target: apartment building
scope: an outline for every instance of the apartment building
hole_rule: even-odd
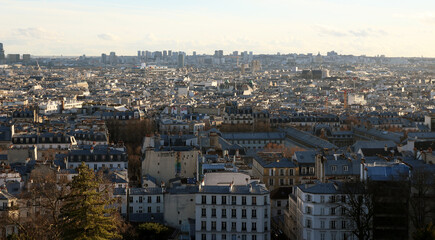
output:
[[[341,195],[340,190],[339,183],[331,182],[326,183],[317,183],[312,185],[304,184],[295,187],[294,194],[290,194],[289,201],[289,208],[285,215],[286,223],[286,227],[284,230],[287,236],[292,239],[303,240],[349,240],[356,239],[350,227],[351,222],[345,215],[345,208],[339,207],[347,201],[346,195]]]
[[[195,209],[196,219],[195,223],[196,239],[205,240],[224,240],[228,239],[235,240],[265,240],[270,239],[270,202],[269,191],[262,185],[255,181],[251,181],[250,176],[242,173],[207,173],[195,197],[195,201],[196,205]]]

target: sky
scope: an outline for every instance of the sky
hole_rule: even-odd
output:
[[[332,50],[342,54],[348,54],[374,56],[383,54],[389,57],[435,57],[435,0],[261,0],[73,0],[0,0],[0,40],[4,45],[5,53],[28,53],[38,56],[77,56],[81,55],[96,56],[113,51],[118,55],[136,55],[138,50],[170,50],[211,54],[218,49],[224,50],[224,54],[234,51],[252,51],[256,54],[319,53],[323,55]]]

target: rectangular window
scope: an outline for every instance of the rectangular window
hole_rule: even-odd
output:
[[[307,202],[311,202],[312,197],[310,196],[312,195],[307,194],[305,197]]]
[[[309,170],[309,174],[314,174],[314,167],[310,167]]]
[[[256,205],[256,197],[252,197],[252,205]]]
[[[330,221],[330,229],[336,229],[336,222],[337,221],[334,220]]]
[[[157,213],[160,213],[160,206],[157,206]]]
[[[148,209],[148,213],[151,213],[151,207],[148,207],[147,211]]]
[[[246,223],[247,222],[242,222],[242,231],[246,231],[247,230]]]
[[[280,169],[280,176],[284,176],[285,174],[285,170],[284,169]]]
[[[221,240],[226,240],[227,238],[226,239],[227,235],[226,234],[222,234],[221,236]]]
[[[284,181],[285,180],[281,178],[280,180],[279,178],[279,182],[280,186],[284,186],[285,185]]]
[[[273,186],[274,184],[274,179],[270,178],[269,181],[269,186]]]
[[[277,205],[276,203],[277,207],[281,207],[281,201],[279,200],[277,200]]]
[[[342,222],[342,229],[346,229],[346,222],[344,219]]]
[[[256,226],[256,222],[252,222],[251,230],[254,231],[256,231],[257,230]]]
[[[290,169],[289,171],[289,175],[292,176],[294,175],[294,169]]]
[[[142,203],[143,201],[143,199],[141,195],[139,198],[139,203]]]
[[[226,230],[226,222],[222,222],[221,225],[221,230]]]
[[[341,201],[342,203],[346,203],[346,196],[344,195],[341,196]]]
[[[242,209],[242,218],[246,218],[246,209]]]
[[[344,216],[346,215],[346,209],[347,208],[343,207],[341,209],[341,215]]]
[[[212,221],[211,224],[212,222],[212,230],[216,230],[216,221]]]
[[[311,228],[311,219],[307,219],[306,222],[306,226],[307,228]]]
[[[158,203],[160,203],[161,199],[160,196],[157,196],[156,201]]]
[[[232,222],[231,231],[236,231],[236,222]]]
[[[334,203],[335,201],[335,196],[333,195],[331,196],[329,196],[329,202]]]
[[[320,202],[323,203],[325,202],[325,196],[320,196]]]
[[[334,165],[332,166],[331,167],[331,171],[333,172],[337,171],[337,167],[338,166]]]
[[[201,240],[207,240],[206,234],[202,234],[201,236]]]
[[[207,209],[203,208],[202,207],[201,214],[202,217],[206,217],[206,210]]]
[[[232,205],[236,205],[237,201],[236,203],[236,196],[233,196],[231,197],[232,201]]]
[[[212,211],[212,217],[216,217],[216,209],[213,208]]]
[[[212,196],[212,204],[216,204],[216,196]]]
[[[222,205],[226,205],[226,196],[222,196],[221,199]]]
[[[227,217],[226,210],[227,209],[222,209],[222,218],[226,218]]]
[[[202,230],[206,230],[206,221],[202,221],[201,224],[201,228]]]
[[[246,205],[246,196],[242,196],[242,205]]]
[[[236,209],[231,209],[232,211],[231,212],[231,216],[232,218],[236,218]]]
[[[335,215],[335,207],[331,207],[330,210],[330,215]]]
[[[150,196],[148,196],[148,201],[146,202],[151,203],[152,201],[152,197]]]
[[[252,218],[256,218],[257,217],[256,210],[257,209],[252,209],[252,213],[251,216]]]
[[[264,217],[267,218],[268,217],[268,213],[267,209],[264,209]]]
[[[325,240],[325,233],[320,233],[320,240]]]
[[[311,214],[312,210],[311,207],[307,206],[306,209],[306,214]]]
[[[348,166],[346,165],[344,166],[343,167],[343,171],[347,172],[348,170]]]
[[[325,229],[325,222],[326,221],[322,220],[320,222],[320,227],[321,229]]]
[[[202,195],[202,201],[201,202],[202,204],[206,204],[206,195]]]

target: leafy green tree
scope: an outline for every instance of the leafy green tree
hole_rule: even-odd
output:
[[[119,238],[116,227],[117,225],[114,215],[114,209],[109,207],[111,203],[106,190],[100,190],[101,178],[96,177],[95,173],[82,162],[78,169],[78,176],[74,177],[73,181],[69,184],[71,192],[65,198],[65,203],[61,209],[60,223],[62,239],[69,240],[88,240],[92,239],[99,240]]]

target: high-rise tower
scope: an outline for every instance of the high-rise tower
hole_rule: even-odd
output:
[[[184,61],[185,59],[184,54],[180,53],[179,52],[178,59],[178,68],[183,68],[184,66]]]
[[[3,43],[0,43],[0,62],[4,60],[5,58],[4,50],[3,47]]]

